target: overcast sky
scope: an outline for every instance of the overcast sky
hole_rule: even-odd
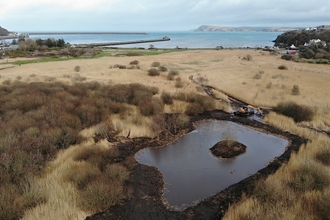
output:
[[[291,0],[189,0],[87,0],[0,0],[0,26],[11,31],[183,31],[196,29],[201,25],[232,26],[237,27],[243,26],[262,27],[303,27],[316,26],[326,24],[330,24],[330,0],[324,0],[313,1]]]

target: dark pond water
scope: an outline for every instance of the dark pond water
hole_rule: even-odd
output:
[[[197,129],[187,134],[171,145],[160,148],[146,148],[138,152],[135,157],[139,163],[156,167],[162,172],[165,183],[165,188],[163,199],[168,203],[169,208],[178,209],[183,209],[197,203],[202,199],[209,197],[223,190],[229,186],[246,178],[250,175],[265,167],[265,165],[276,157],[282,154],[288,144],[287,140],[272,135],[266,134],[232,122],[211,120],[196,123]],[[247,145],[247,152],[231,160],[222,160],[212,155],[209,149],[218,142],[227,139],[233,139]]]

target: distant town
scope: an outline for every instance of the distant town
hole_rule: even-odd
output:
[[[219,26],[205,25],[201,25],[200,27],[193,31],[200,32],[228,32],[235,31],[239,32],[240,31],[247,31],[266,32],[284,32],[296,30],[314,30],[319,31],[330,30],[330,25],[324,25],[313,27],[302,28],[296,27],[235,27]]]

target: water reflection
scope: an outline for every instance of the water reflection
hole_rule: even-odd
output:
[[[266,134],[232,122],[211,120],[213,121],[204,121],[197,123],[197,129],[177,140],[174,144],[160,148],[146,148],[137,153],[135,157],[142,164],[154,166],[158,168],[163,174],[166,188],[164,194],[164,198],[171,206],[180,207],[189,206],[202,199],[209,197],[231,185],[245,178],[263,168],[267,162],[271,161],[275,157],[283,153],[289,141],[272,135]],[[232,160],[221,160],[213,156],[209,149],[218,142],[227,138],[236,140],[246,145],[247,149],[246,153]]]

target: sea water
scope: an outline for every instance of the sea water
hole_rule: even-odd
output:
[[[249,47],[253,48],[258,47],[274,46],[273,40],[283,32],[205,32],[183,31],[178,32],[157,32],[135,33],[128,34],[122,33],[120,34],[102,33],[74,34],[67,34],[63,33],[57,34],[52,33],[40,34],[30,34],[30,39],[38,39],[36,38],[45,39],[49,38],[60,39],[64,39],[65,42],[72,44],[81,44],[100,43],[117,42],[143,40],[148,40],[161,39],[165,36],[169,37],[171,41],[165,41],[148,43],[121,45],[115,47],[137,47],[148,48],[152,45],[156,48],[216,48],[217,46],[221,46],[225,48],[236,48]]]

